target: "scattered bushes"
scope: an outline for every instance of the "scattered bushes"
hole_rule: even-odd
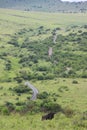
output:
[[[86,68],[86,60],[87,58],[86,53],[87,49],[86,45],[87,37],[87,32],[83,30],[83,32],[80,27],[76,27],[78,29],[78,33],[73,32],[74,28],[75,30],[75,26],[71,28],[70,33],[65,36],[61,35],[63,34],[58,35],[57,40],[56,38],[56,43],[54,46],[53,41],[53,36],[51,36],[42,40],[38,40],[38,39],[34,41],[30,41],[29,37],[34,36],[40,33],[41,35],[45,33],[52,33],[50,32],[56,33],[57,30],[60,30],[60,28],[58,27],[52,30],[50,29],[45,29],[45,27],[43,26],[39,26],[39,27],[35,29],[25,28],[21,29],[11,37],[11,40],[7,43],[13,45],[13,47],[11,48],[15,49],[15,51],[3,52],[0,54],[2,59],[5,60],[8,55],[12,56],[12,58],[16,57],[20,60],[18,62],[19,66],[15,66],[19,69],[21,65],[22,68],[31,68],[29,69],[33,72],[31,73],[21,74],[16,77],[15,80],[19,82],[17,83],[21,83],[24,80],[28,80],[34,79],[41,80],[48,79],[52,79],[56,77],[63,77],[67,78],[78,77],[86,78],[87,76],[87,75],[84,71],[84,73],[79,73],[78,75],[78,72],[82,72],[81,70],[84,68]],[[10,61],[6,61],[5,68],[7,70],[15,73],[15,72],[12,67],[13,62],[11,63]],[[52,47],[53,49],[53,53],[51,58],[49,58],[48,53],[49,47]],[[84,55],[80,55],[80,53],[78,53],[78,51],[82,52],[84,51],[85,52]],[[66,68],[72,68],[71,70],[67,71]],[[84,25],[83,28],[86,28],[87,25]],[[38,73],[38,76],[36,77],[35,73]],[[46,72],[44,76],[43,72]],[[73,53],[73,52],[77,52],[77,53]],[[42,74],[40,73],[38,72],[42,72]]]

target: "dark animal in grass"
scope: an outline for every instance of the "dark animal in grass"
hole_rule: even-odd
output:
[[[54,114],[57,114],[53,112],[51,112],[43,116],[42,117],[42,121],[45,120],[52,120],[54,118]]]

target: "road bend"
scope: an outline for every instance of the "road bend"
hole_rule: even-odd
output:
[[[37,89],[29,82],[27,82],[29,81],[25,82],[25,85],[29,87],[33,92],[33,94],[30,100],[36,100],[37,98],[37,94],[39,93]]]

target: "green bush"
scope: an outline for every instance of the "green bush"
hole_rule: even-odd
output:
[[[62,109],[60,105],[49,100],[43,100],[43,102],[41,104],[41,110],[46,112],[47,111],[52,111],[50,112],[54,111],[52,112],[58,112],[62,111]]]
[[[15,80],[19,83],[22,83],[23,79],[24,78],[22,78],[18,76],[13,79]]]
[[[70,90],[68,88],[68,86],[63,86],[59,87],[58,91],[61,92]]]
[[[87,120],[87,111],[84,111],[82,114],[81,120],[82,119],[83,120]]]
[[[46,81],[47,79],[51,79],[55,78],[55,75],[51,73],[47,73],[45,77]]]
[[[9,71],[10,69],[11,71],[11,66],[12,68],[11,63],[12,62],[7,62],[6,64],[6,68],[5,69]]]
[[[10,113],[7,107],[3,107],[2,110],[2,114],[5,115],[9,115]]]
[[[77,80],[73,80],[72,83],[74,84],[78,84],[78,81]]]
[[[14,88],[13,87],[13,91],[19,94],[24,93],[28,93],[32,90],[30,89],[26,86],[24,86],[20,84],[20,85]]]
[[[44,91],[45,92],[43,92],[39,94],[38,95],[39,100],[40,99],[44,99],[48,98],[49,94],[48,93]]]
[[[68,106],[63,109],[63,113],[68,117],[72,117],[74,114],[74,110],[73,110],[69,107]]]
[[[43,74],[44,73],[39,72],[35,74],[37,76],[33,77],[39,80],[44,80],[45,78]]]
[[[6,102],[5,105],[7,108],[9,112],[9,113],[15,110],[14,104],[9,102]]]
[[[9,44],[11,44],[15,46],[16,47],[17,47],[19,46],[18,42],[16,38],[12,38],[8,43]]]
[[[86,71],[82,73],[81,77],[83,78],[87,78],[87,72]]]
[[[25,104],[25,102],[21,102],[19,100],[16,104],[16,106],[24,106]]]

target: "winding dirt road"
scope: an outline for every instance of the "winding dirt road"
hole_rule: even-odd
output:
[[[33,92],[33,94],[30,100],[36,100],[37,98],[37,94],[39,93],[37,89],[31,84],[27,81],[26,83],[25,81],[25,85],[29,87]]]

